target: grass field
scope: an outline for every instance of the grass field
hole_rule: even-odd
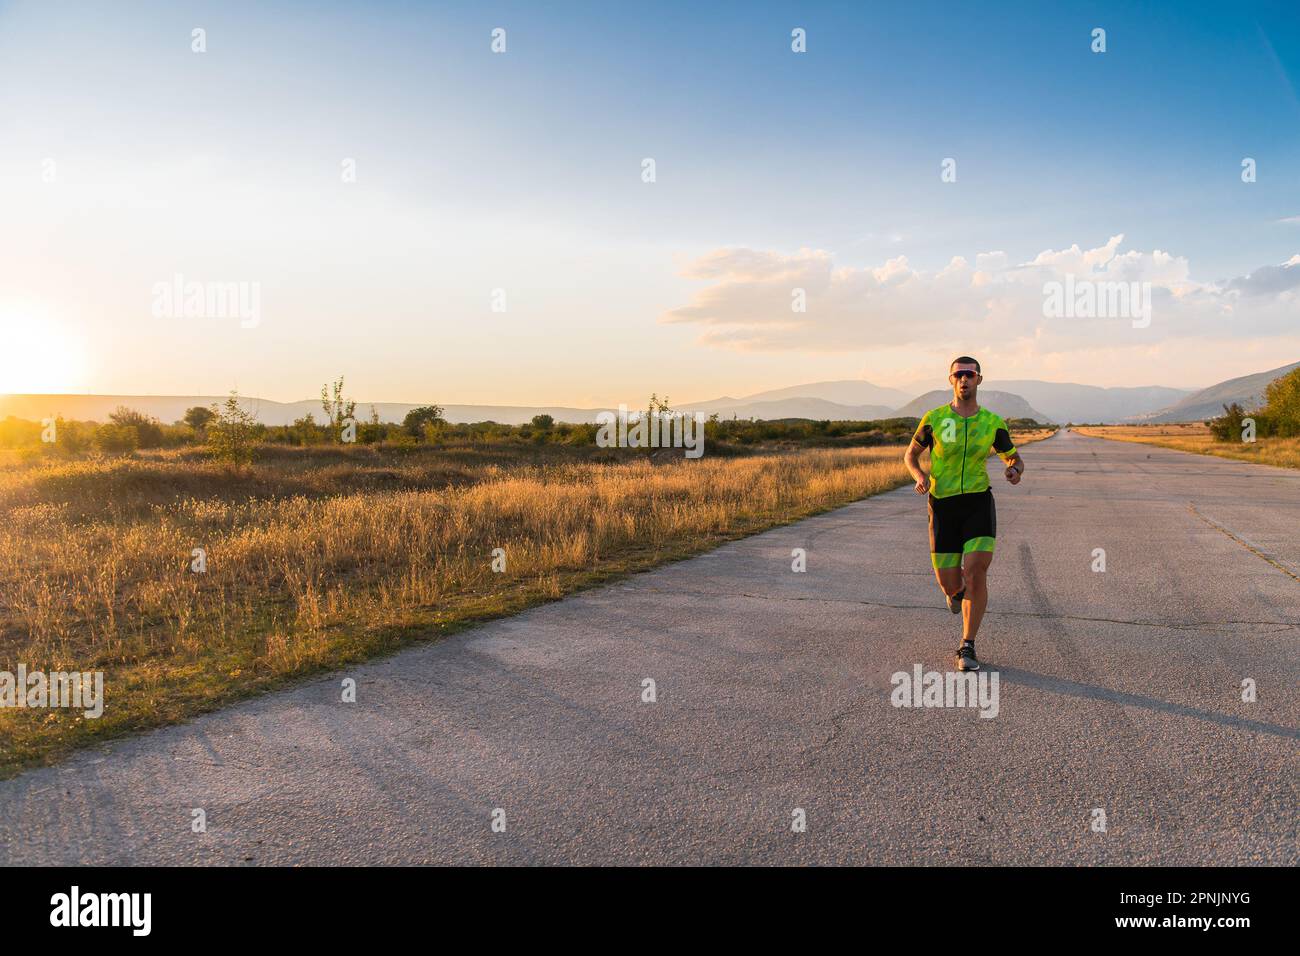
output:
[[[1020,431],[1016,431],[1013,436],[1017,448],[1021,447],[1030,443],[1048,438],[1056,432],[1056,427],[1032,429]]]
[[[263,447],[255,465],[235,470],[208,462],[191,449],[62,463],[28,462],[13,456],[0,463],[0,507],[9,518],[0,530],[0,671],[104,671],[106,708],[99,720],[68,709],[0,709],[0,776],[57,757],[74,747],[179,720],[300,677],[387,652],[627,574],[705,551],[722,542],[801,518],[910,482],[901,461],[903,446],[791,450],[655,462],[633,452],[611,461],[609,450],[470,445],[457,448]],[[206,571],[192,571],[195,548],[204,549]],[[1045,431],[1015,436],[1021,445],[1052,433]]]
[[[1259,438],[1254,442],[1221,442],[1215,439],[1207,426],[1196,423],[1140,426],[1075,426],[1073,430],[1081,434],[1114,440],[1148,444],[1184,451],[1283,467],[1300,468],[1300,438]]]

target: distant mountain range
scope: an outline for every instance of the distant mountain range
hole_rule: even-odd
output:
[[[890,408],[899,408],[914,396],[914,392],[878,386],[864,380],[838,380],[794,386],[766,391],[747,396],[742,400],[748,402],[776,401],[794,398],[813,398],[847,406],[882,406]],[[729,398],[718,401],[731,401]]]
[[[112,396],[67,394],[61,395],[27,394],[0,396],[0,418],[11,415],[34,421],[53,415],[62,415],[65,419],[103,421],[120,405],[146,413],[166,423],[180,420],[188,408],[199,405],[208,407],[224,402],[228,396]],[[555,421],[575,423],[594,422],[599,409],[586,409],[558,406],[548,407],[469,405],[444,405],[444,416],[451,422],[477,422],[490,420],[503,424],[523,424],[540,414],[550,414]],[[314,399],[283,403],[261,398],[240,396],[240,405],[260,422],[269,425],[287,425],[311,413],[319,423],[324,419],[320,400]],[[399,423],[409,411],[425,403],[372,403],[357,401],[355,413],[359,420],[369,420],[372,405],[382,421]]]
[[[1112,388],[1031,380],[985,381],[979,393],[981,403],[1006,418],[1031,418],[1044,422],[1156,422],[1199,421],[1220,414],[1223,405],[1236,401],[1248,409],[1260,405],[1266,383],[1299,366],[1299,362],[1272,370],[1225,381],[1199,391],[1157,387]],[[736,398],[728,397],[676,406],[681,410],[732,418],[842,420],[869,420],[894,417],[916,417],[949,400],[950,391],[941,388],[910,398],[910,393],[860,380],[840,380],[799,385]],[[181,419],[188,408],[197,405],[210,406],[225,400],[225,396],[134,396],[17,394],[0,396],[0,419],[11,415],[36,422],[52,414],[75,420],[103,421],[119,406],[127,406],[169,423]],[[546,414],[559,422],[592,423],[603,409],[552,406],[443,405],[446,418],[455,423],[487,421],[516,425],[530,421],[535,415]],[[324,417],[318,399],[284,403],[249,397],[240,403],[266,425],[286,425],[310,413],[319,421]],[[400,421],[417,404],[377,402],[372,405],[382,421]],[[357,401],[357,418],[369,419],[372,403]]]
[[[1163,423],[1204,420],[1222,414],[1225,405],[1237,402],[1246,410],[1251,410],[1263,404],[1264,390],[1270,382],[1300,366],[1298,362],[1268,371],[1228,380],[1188,395],[1173,405],[1139,420],[1155,423]]]
[[[1101,387],[1069,383],[1058,383],[1028,380],[986,380],[980,388],[981,398],[988,388],[1019,396],[1043,414],[1032,416],[1041,421],[1065,422],[1118,422],[1137,415],[1168,407],[1189,395],[1192,391],[1157,386],[1141,387]]]
[[[814,383],[766,391],[736,399],[729,397],[682,405],[682,411],[700,411],[726,418],[760,418],[764,419],[805,418],[817,420],[870,420],[894,416],[892,411],[908,401],[910,394],[901,390],[879,386],[864,380],[840,380]]]
[[[701,411],[707,414],[718,414],[720,418],[751,418],[772,420],[776,419],[803,418],[818,420],[860,421],[894,417],[893,407],[884,405],[846,405],[818,398],[793,397],[785,399],[761,401],[737,400],[725,398],[707,402],[682,405],[679,410],[689,412]]]
[[[982,385],[978,392],[978,404],[996,413],[1005,419],[1018,418],[1031,418],[1041,422],[1053,421],[1049,417],[1036,410],[1021,396],[997,390],[987,389]],[[919,396],[896,411],[895,417],[920,417],[930,410],[951,402],[953,394],[951,389],[937,389]]]

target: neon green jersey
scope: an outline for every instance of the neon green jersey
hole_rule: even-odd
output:
[[[1005,420],[982,406],[975,415],[968,417],[959,416],[949,404],[928,411],[918,425],[913,441],[931,450],[931,494],[936,498],[986,491],[990,487],[984,462],[994,449],[1004,461],[1009,462],[1016,453]]]

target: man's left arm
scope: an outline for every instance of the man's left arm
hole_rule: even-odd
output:
[[[1008,428],[1003,424],[995,430],[993,448],[1006,465],[1005,476],[1009,483],[1014,485],[1019,483],[1025,467],[1023,459],[1011,439]]]

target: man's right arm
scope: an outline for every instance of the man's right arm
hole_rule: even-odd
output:
[[[915,490],[918,494],[926,494],[929,490],[929,475],[921,468],[919,460],[921,454],[926,447],[931,447],[933,440],[928,412],[922,419],[904,457],[904,463],[916,483]]]

